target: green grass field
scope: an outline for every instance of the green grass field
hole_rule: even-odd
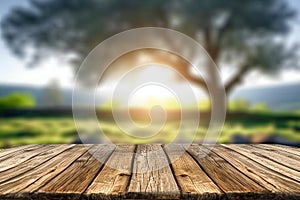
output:
[[[45,118],[33,117],[35,118],[0,118],[0,147],[12,146],[28,144],[50,144],[71,143],[78,140],[78,136],[73,119],[71,117]],[[283,118],[274,120],[274,118],[266,116],[263,120],[255,118],[251,118],[227,119],[221,134],[217,141],[220,143],[228,143],[235,142],[234,137],[239,136],[252,142],[261,142],[270,136],[278,138],[281,140],[300,144],[300,118],[286,119]],[[146,139],[140,139],[131,137],[127,135],[116,126],[114,122],[110,121],[101,121],[100,126],[110,140],[116,143],[149,143],[153,142],[166,143],[171,142],[176,136],[179,124],[177,121],[168,122],[161,130],[158,134],[153,137]],[[80,128],[82,132],[87,134],[85,135],[96,135],[98,127],[91,126],[87,120]],[[189,141],[193,140],[189,134],[190,130],[189,123],[185,124],[179,136]],[[206,133],[207,128],[203,125],[199,125],[194,141],[200,141]]]

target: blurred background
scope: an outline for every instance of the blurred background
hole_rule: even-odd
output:
[[[145,26],[170,28],[181,32],[193,38],[203,45],[212,59],[218,66],[227,95],[227,118],[218,143],[275,143],[300,146],[300,58],[298,46],[300,42],[300,18],[298,14],[300,10],[300,0],[230,0],[226,1],[216,0],[171,0],[167,1],[155,0],[83,0],[12,0],[0,2],[1,37],[0,42],[1,67],[0,72],[0,148],[26,144],[63,143],[80,143],[72,116],[72,90],[76,73],[82,61],[93,48],[107,38],[122,31]],[[118,143],[142,143],[157,142],[166,143],[171,141],[179,123],[178,105],[167,92],[150,88],[136,96],[140,100],[131,106],[131,115],[139,122],[148,121],[147,112],[150,106],[158,103],[171,113],[168,122],[155,139],[151,138],[143,140],[131,138],[123,133],[114,122],[111,113],[112,102],[120,106],[120,114],[124,106],[121,99],[108,99],[118,70],[114,70],[106,76],[109,81],[103,83],[96,95],[97,113],[100,119],[100,125],[110,139]],[[192,112],[202,112],[195,140],[200,141],[205,134],[209,122],[210,104],[203,80],[182,61],[183,65],[173,67],[192,83],[198,99],[197,105],[190,105],[187,100],[182,108]],[[169,84],[180,87],[182,82],[161,66],[151,66],[143,72],[133,75],[142,80],[145,75],[164,80],[168,78]],[[89,71],[80,82],[85,86],[93,77],[93,71]],[[144,52],[149,58],[162,56],[164,60],[170,59],[166,56],[155,52]],[[82,107],[86,106],[88,95],[82,97]],[[83,131],[92,132],[87,122]],[[207,72],[211,78],[215,75]],[[137,59],[130,56],[126,59]]]

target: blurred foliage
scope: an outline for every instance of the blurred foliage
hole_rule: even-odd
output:
[[[277,114],[256,114],[249,117],[243,117],[227,118],[223,129],[218,141],[220,143],[244,143],[263,142],[286,143],[300,144],[300,117],[284,118]],[[72,117],[61,117],[59,118],[16,118],[0,119],[0,147],[30,144],[52,144],[80,142]],[[180,122],[175,120],[166,123],[159,133],[153,137],[142,139],[131,137],[118,128],[114,121],[100,121],[100,126],[110,140],[117,143],[152,143],[150,142],[166,143],[171,142],[176,136]],[[180,136],[183,140],[193,140],[197,142],[201,141],[206,134],[207,128],[204,124],[200,124],[194,138],[191,138],[189,122],[187,121],[184,125]],[[87,135],[99,135],[98,128],[93,126],[91,121],[84,121],[85,126],[80,130]]]
[[[293,19],[296,13],[285,0],[230,0],[226,1],[216,0],[189,0],[185,1],[179,0],[166,1],[158,0],[144,0],[140,1],[132,0],[85,0],[49,0],[45,1],[39,0],[29,0],[29,7],[15,7],[2,21],[2,34],[6,42],[16,55],[23,57],[29,56],[35,62],[48,58],[49,54],[58,55],[66,55],[74,65],[76,71],[83,59],[94,47],[107,38],[117,33],[134,28],[143,27],[161,27],[173,29],[186,34],[198,41],[203,45],[215,63],[220,67],[224,63],[229,63],[239,69],[236,74],[225,86],[226,91],[230,92],[235,85],[240,83],[244,75],[254,68],[273,73],[284,67],[297,67],[298,61],[294,45],[286,45],[285,36],[289,31],[291,24],[289,20]],[[94,68],[86,71],[85,81],[93,80]],[[204,82],[198,77],[192,79],[197,83]],[[166,40],[168,44],[177,46],[175,42]],[[182,45],[176,47],[182,49]],[[189,69],[185,69],[187,75]],[[214,76],[212,72],[209,76]]]
[[[252,105],[249,110],[252,112],[259,113],[261,113],[270,112],[270,111],[267,105],[265,104],[267,103],[257,103],[253,105]]]
[[[300,117],[300,110],[296,110],[295,112],[294,110],[294,114],[299,115]]]
[[[176,99],[170,98],[164,99],[150,98],[147,103],[147,105],[142,105],[144,106],[140,108],[150,108],[156,105],[159,105],[163,108],[169,110],[177,110],[181,107],[184,109],[195,110],[199,109],[201,112],[205,112],[210,111],[211,107],[211,103],[209,99],[203,99],[199,100],[197,105],[192,104],[184,105],[186,104],[181,105],[178,103]],[[233,99],[228,101],[227,110],[229,112],[235,112],[256,113],[263,113],[270,112],[270,111],[266,104],[262,102],[251,105],[250,104],[247,100],[243,99]],[[120,109],[123,107],[121,101],[120,103],[117,99],[113,101],[109,100],[97,107],[101,110],[112,110],[112,106],[116,109]]]
[[[180,106],[183,106],[185,108],[190,106],[180,105],[179,102],[175,99],[177,98],[164,98],[164,99],[153,97],[149,97],[145,103],[140,105],[133,104],[131,108],[130,101],[129,104],[129,108],[135,109],[146,109],[151,108],[154,106],[158,105],[165,109],[171,110],[175,110],[180,109]],[[98,109],[103,110],[112,110],[113,107],[116,110],[124,108],[126,108],[123,102],[119,100],[108,100],[98,106]],[[195,109],[197,107],[191,107]]]
[[[60,87],[59,82],[58,82],[55,80],[54,80],[49,83],[49,85],[45,88],[44,101],[44,106],[51,107],[62,106],[64,103],[64,98],[63,93]]]
[[[237,100],[233,100],[229,101],[227,109],[230,112],[243,112],[248,111],[250,107],[249,103],[245,100],[241,99],[235,99]]]
[[[34,97],[29,93],[20,93],[16,92],[9,95],[1,97],[0,100],[0,110],[10,109],[27,108],[32,108],[36,105]]]
[[[243,99],[231,99],[233,100],[229,100],[227,104],[227,112],[233,112],[252,113],[265,113],[270,112],[270,110],[265,103],[262,102],[251,105],[250,104],[247,100]],[[200,111],[209,111],[211,106],[209,99],[203,99],[198,102],[198,108],[200,108]]]
[[[11,146],[29,144],[57,144],[68,143],[72,142],[77,138],[77,134],[74,123],[72,118],[11,118],[7,119],[0,119],[0,146]]]

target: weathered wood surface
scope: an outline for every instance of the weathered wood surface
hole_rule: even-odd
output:
[[[279,145],[237,145],[233,144],[212,146],[200,145],[192,145],[181,155],[185,147],[179,144],[167,145],[153,144],[149,145],[122,145],[118,146],[110,145],[31,145],[1,150],[0,155],[0,199],[116,199],[120,198],[137,199],[229,199],[300,199],[300,149]],[[102,163],[94,157],[101,158]]]

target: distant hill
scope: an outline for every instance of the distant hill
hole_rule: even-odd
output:
[[[3,96],[8,95],[13,92],[24,92],[32,94],[35,98],[36,99],[37,107],[44,107],[45,105],[44,101],[45,99],[45,87],[23,86],[19,85],[10,85],[0,84],[0,97]],[[60,106],[65,106],[67,107],[72,105],[72,89],[61,89],[62,95],[63,95],[64,103]],[[88,102],[88,98],[87,93],[86,95],[82,95],[82,100],[81,98],[80,103],[84,105],[85,104]],[[102,103],[102,99],[98,98],[96,98],[96,104],[98,104]]]
[[[270,109],[274,111],[291,111],[299,109],[300,111],[300,83],[295,83],[291,84],[288,84],[272,86],[257,88],[240,88],[236,90],[230,95],[230,99],[243,99],[247,100],[251,104],[265,102]],[[37,87],[14,85],[6,85],[2,84],[0,87],[0,97],[9,94],[13,92],[27,92],[32,94],[36,98],[37,106],[42,108],[44,105],[45,88],[41,87]],[[62,93],[64,98],[64,106],[72,106],[72,89],[62,89]],[[87,95],[83,95],[81,100],[83,105],[87,103],[88,99]],[[104,100],[97,96],[96,102],[99,104]]]
[[[300,83],[294,83],[290,84],[285,84],[273,86],[267,86],[259,88],[248,88],[238,89],[233,92],[233,94],[229,97],[232,99],[244,99],[248,100],[249,103],[252,104],[260,102],[265,102],[270,109],[274,111],[289,111],[300,110]]]

